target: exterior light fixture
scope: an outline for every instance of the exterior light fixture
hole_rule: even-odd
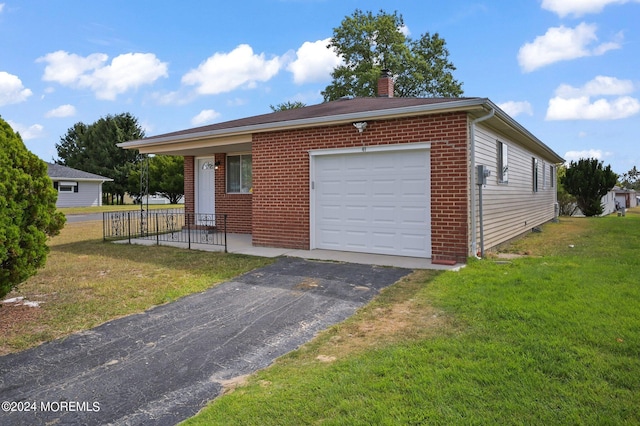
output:
[[[354,121],[353,126],[358,129],[359,133],[361,133],[365,130],[367,126],[367,122],[363,122],[365,121],[361,122],[355,122]]]
[[[221,162],[220,161],[216,161],[214,165],[214,169],[217,170],[218,170],[220,165],[221,165]]]

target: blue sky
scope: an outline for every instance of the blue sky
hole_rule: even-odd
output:
[[[564,158],[597,157],[620,174],[640,164],[640,26],[640,0],[423,1],[287,0],[240,1],[233,2],[112,0],[99,2],[74,0],[0,0],[0,115],[20,132],[28,148],[46,161],[57,158],[55,145],[77,121],[89,124],[106,115],[129,112],[137,118],[148,136],[270,112],[269,105],[298,100],[309,105],[323,102],[320,93],[330,82],[330,70],[341,60],[325,47],[334,27],[355,10],[398,12],[404,16],[407,34],[415,38],[426,32],[437,33],[447,42],[451,60],[457,68],[453,76],[463,83],[464,96],[488,97]]]

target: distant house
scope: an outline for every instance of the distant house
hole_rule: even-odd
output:
[[[379,98],[344,99],[155,136],[119,144],[122,148],[137,149],[141,152],[184,156],[185,212],[228,216],[228,232],[251,233],[253,245],[311,250],[323,249],[430,258],[435,263],[464,262],[481,247],[492,248],[554,218],[556,214],[556,166],[564,160],[487,98],[393,98],[393,79],[383,75],[378,84]]]
[[[47,163],[48,169],[48,176],[53,182],[53,186],[58,192],[57,207],[71,207],[98,206],[102,205],[102,184],[113,179],[60,165],[51,163]]]

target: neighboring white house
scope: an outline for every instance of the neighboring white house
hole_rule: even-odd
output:
[[[57,207],[71,207],[98,206],[102,205],[102,184],[113,179],[60,165],[51,163],[47,163],[48,169],[48,176],[53,182],[53,186],[58,192]]]

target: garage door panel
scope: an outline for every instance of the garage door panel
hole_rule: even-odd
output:
[[[430,212],[430,177],[429,154],[427,150],[413,151],[394,151],[320,156],[314,157],[314,179],[316,190],[314,194],[314,246],[318,248],[423,257],[431,257]]]

